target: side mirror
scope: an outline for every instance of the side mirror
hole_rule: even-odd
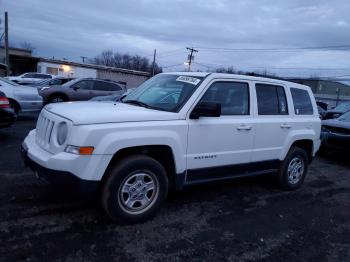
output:
[[[76,86],[73,87],[73,90],[78,91],[76,90],[80,89],[80,87],[76,85]]]
[[[221,114],[221,104],[212,102],[199,102],[193,110],[190,115],[190,119],[197,119],[200,117],[219,117]]]

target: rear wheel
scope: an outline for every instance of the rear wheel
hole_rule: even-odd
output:
[[[284,189],[289,190],[294,190],[298,188],[302,185],[306,175],[308,168],[308,157],[306,151],[301,148],[296,147],[292,147],[288,153],[284,161],[283,162],[279,172],[279,180],[280,184]]]
[[[126,224],[142,222],[154,216],[160,208],[166,198],[168,191],[168,179],[164,167],[157,161],[150,157],[141,155],[137,155],[126,158],[112,168],[105,182],[102,187],[102,193],[101,197],[102,205],[107,214],[116,222]]]
[[[61,95],[55,95],[51,97],[50,97],[48,101],[48,103],[59,103],[67,101],[66,97],[65,97]]]

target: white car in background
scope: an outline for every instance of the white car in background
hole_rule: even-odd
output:
[[[17,115],[20,112],[31,112],[40,111],[43,105],[43,99],[39,94],[37,88],[28,86],[22,86],[16,83],[4,78],[0,77],[0,90],[6,95],[10,102],[11,107],[12,107]]]
[[[52,75],[48,74],[39,73],[33,72],[28,72],[30,73],[25,73],[21,75],[8,77],[6,78],[8,79],[19,84],[27,85],[30,84],[47,79],[52,79],[53,77]]]

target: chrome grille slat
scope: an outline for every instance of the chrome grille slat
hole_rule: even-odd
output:
[[[45,149],[49,149],[50,147],[51,137],[55,121],[51,119],[43,114],[40,114],[40,115],[37,122],[36,129],[36,143],[40,146]]]

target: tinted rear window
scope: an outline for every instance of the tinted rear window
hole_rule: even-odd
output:
[[[308,91],[302,89],[294,88],[290,88],[293,101],[295,114],[298,115],[312,115],[313,113],[313,108],[312,104]]]
[[[258,108],[258,115],[284,115],[288,114],[288,110],[287,101],[284,89],[282,86],[273,85],[265,84],[256,84],[256,89]]]

